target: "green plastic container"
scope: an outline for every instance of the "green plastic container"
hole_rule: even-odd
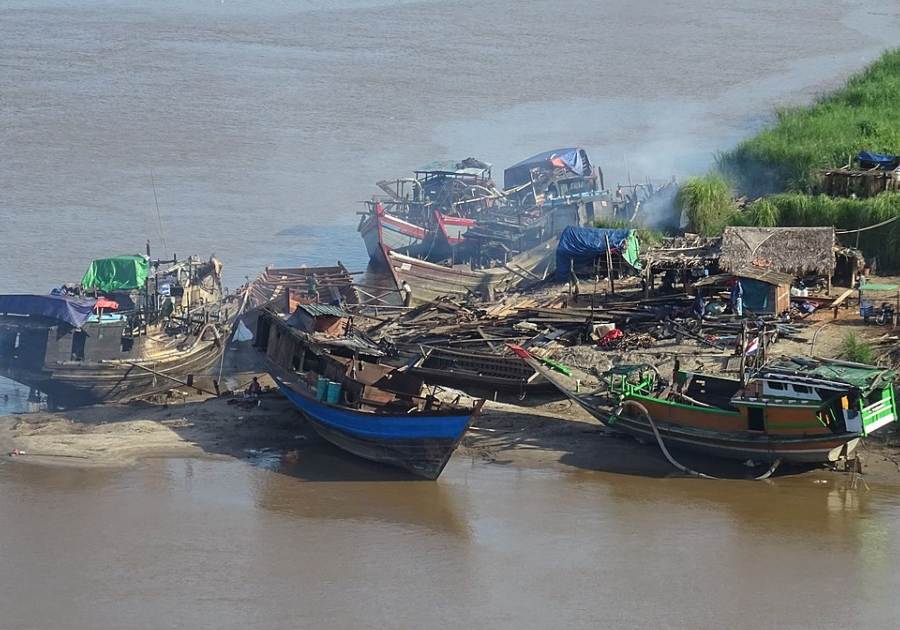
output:
[[[317,381],[316,394],[318,400],[322,401],[326,400],[328,392],[329,380],[325,377],[319,376]]]
[[[328,382],[328,385],[326,402],[330,404],[338,404],[340,400],[340,396],[342,387],[342,384],[338,382]]]

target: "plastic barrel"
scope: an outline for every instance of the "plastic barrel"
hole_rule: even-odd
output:
[[[322,401],[326,400],[328,392],[329,385],[329,381],[326,377],[319,376],[317,381],[317,385],[316,392],[318,400]]]
[[[327,397],[326,401],[330,404],[337,404],[339,403],[342,386],[340,382],[329,382],[328,384]]]

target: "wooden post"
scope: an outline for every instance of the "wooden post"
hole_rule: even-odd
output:
[[[610,249],[610,245],[608,233],[605,234],[606,250],[607,267],[609,288],[609,292],[611,295],[615,295],[615,290],[613,278],[612,257]]]

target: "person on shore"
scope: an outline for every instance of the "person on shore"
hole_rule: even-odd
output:
[[[693,313],[698,319],[698,320],[702,321],[705,313],[706,304],[706,300],[698,293],[693,306]]]
[[[262,389],[257,377],[253,377],[253,378],[247,389],[245,393],[248,398],[256,399],[261,395]]]
[[[403,302],[403,306],[407,308],[411,306],[413,296],[411,287],[407,281],[403,280],[399,291],[401,298]]]
[[[732,309],[735,316],[739,317],[743,317],[743,288],[739,279],[736,279],[731,289],[731,295],[730,293]]]
[[[310,273],[307,277],[307,287],[308,297],[318,302],[319,295],[318,292],[318,282],[316,277],[314,273]]]

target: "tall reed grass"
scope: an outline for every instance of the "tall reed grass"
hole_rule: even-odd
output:
[[[732,187],[725,177],[717,173],[710,173],[704,176],[691,178],[681,186],[676,197],[676,207],[686,214],[689,226],[689,230],[705,236],[713,236],[721,233],[724,227],[733,220],[736,212]]]

